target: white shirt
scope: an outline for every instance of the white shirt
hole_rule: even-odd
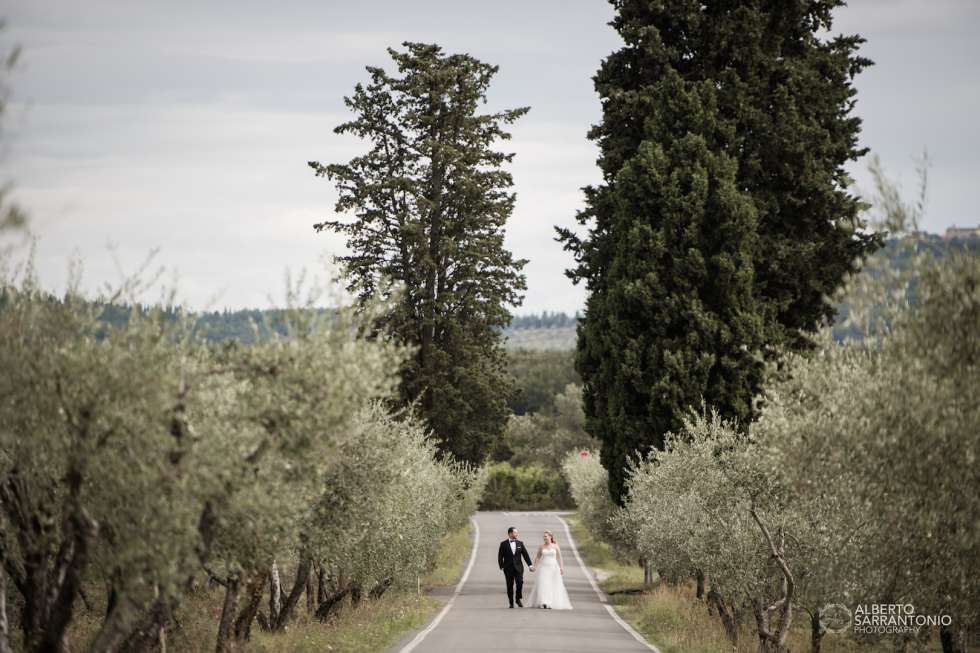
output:
[[[516,555],[516,540],[512,539],[510,540],[510,544],[511,550],[513,555]]]

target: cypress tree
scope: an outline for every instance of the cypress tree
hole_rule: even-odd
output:
[[[782,348],[807,348],[810,334],[834,314],[828,298],[879,241],[859,231],[861,202],[849,192],[844,164],[866,153],[856,145],[861,121],[850,113],[855,103],[852,79],[870,61],[857,55],[860,36],[820,37],[831,28],[831,12],[842,0],[612,0],[617,13],[612,23],[626,44],[604,60],[594,80],[603,105],[603,119],[588,135],[599,144],[603,183],[585,189],[587,206],[577,217],[589,230],[585,238],[561,229],[558,236],[577,259],[569,277],[585,282],[590,295],[579,331],[577,365],[585,383],[584,399],[589,431],[601,440],[613,496],[621,500],[629,458],[663,443],[665,432],[677,429],[685,412],[703,401],[744,424],[753,419],[752,401],[761,381],[761,357]]]
[[[338,257],[348,278],[348,288],[364,303],[380,294],[398,298],[378,321],[378,326],[418,352],[402,372],[401,396],[404,403],[416,406],[439,441],[441,451],[466,461],[481,463],[502,433],[509,415],[507,402],[514,390],[502,346],[502,329],[512,320],[508,307],[521,304],[524,287],[523,260],[517,260],[503,247],[504,228],[515,203],[511,176],[503,167],[514,155],[494,150],[494,144],[511,136],[503,128],[529,111],[526,107],[486,114],[476,113],[498,69],[464,54],[446,55],[437,44],[404,43],[405,51],[387,50],[399,69],[397,74],[369,66],[370,84],[358,86],[345,101],[356,117],[334,129],[337,133],[357,135],[371,146],[367,152],[342,164],[309,163],[317,175],[333,179],[338,191],[337,212],[353,214],[351,220],[328,220],[314,226],[317,231],[330,230],[346,236],[350,255]],[[388,281],[399,282],[402,291],[393,296]]]

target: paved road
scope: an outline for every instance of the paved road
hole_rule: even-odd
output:
[[[469,573],[446,607],[425,630],[408,637],[391,650],[402,653],[447,653],[506,651],[510,653],[532,652],[591,653],[649,652],[654,649],[641,642],[615,619],[597,594],[573,550],[563,522],[555,512],[480,512],[475,517],[479,535],[477,547]],[[507,527],[514,525],[519,529],[521,539],[533,555],[545,529],[553,531],[562,549],[566,572],[565,581],[574,609],[569,612],[527,608],[508,609],[504,577],[497,565],[496,556],[499,543],[506,538]],[[525,571],[524,597],[529,598],[535,575]]]

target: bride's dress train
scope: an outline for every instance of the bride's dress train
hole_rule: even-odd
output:
[[[540,607],[544,605],[552,609],[561,610],[571,610],[572,606],[563,581],[560,568],[557,561],[556,550],[552,548],[542,550],[541,562],[535,569],[535,583],[531,593],[529,605],[533,607]]]

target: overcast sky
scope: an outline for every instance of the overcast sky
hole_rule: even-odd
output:
[[[579,187],[597,181],[596,150],[584,135],[600,114],[591,79],[601,59],[620,43],[610,26],[611,7],[601,0],[389,1],[292,0],[260,2],[2,0],[0,11],[10,25],[0,40],[24,46],[23,62],[13,80],[15,105],[4,126],[1,179],[12,182],[39,238],[38,264],[43,284],[57,291],[64,287],[69,256],[77,252],[84,261],[88,289],[119,277],[105,246],[114,243],[123,266],[132,270],[152,248],[160,248],[158,262],[179,273],[181,296],[191,307],[267,307],[269,295],[280,298],[285,269],[315,268],[321,255],[341,252],[337,237],[313,233],[312,224],[330,216],[335,196],[330,182],[314,178],[306,161],[340,162],[360,151],[356,140],[332,134],[332,127],[348,118],[341,98],[366,77],[364,65],[388,65],[385,48],[407,40],[432,42],[501,66],[490,96],[490,109],[528,105],[533,108],[514,130],[516,205],[506,241],[517,255],[529,259],[527,299],[517,313],[580,309],[585,294],[562,275],[571,260],[553,240],[553,225],[571,225],[583,199]],[[950,225],[976,225],[975,190],[980,174],[980,93],[976,70],[980,57],[980,3],[973,0],[858,0],[838,12],[834,32],[859,33],[868,38],[863,53],[877,63],[858,78],[858,112],[864,119],[863,144],[880,154],[887,171],[912,194],[916,185],[913,157],[928,147],[932,163],[925,230],[938,232]],[[851,169],[860,186],[867,187],[866,161]]]

